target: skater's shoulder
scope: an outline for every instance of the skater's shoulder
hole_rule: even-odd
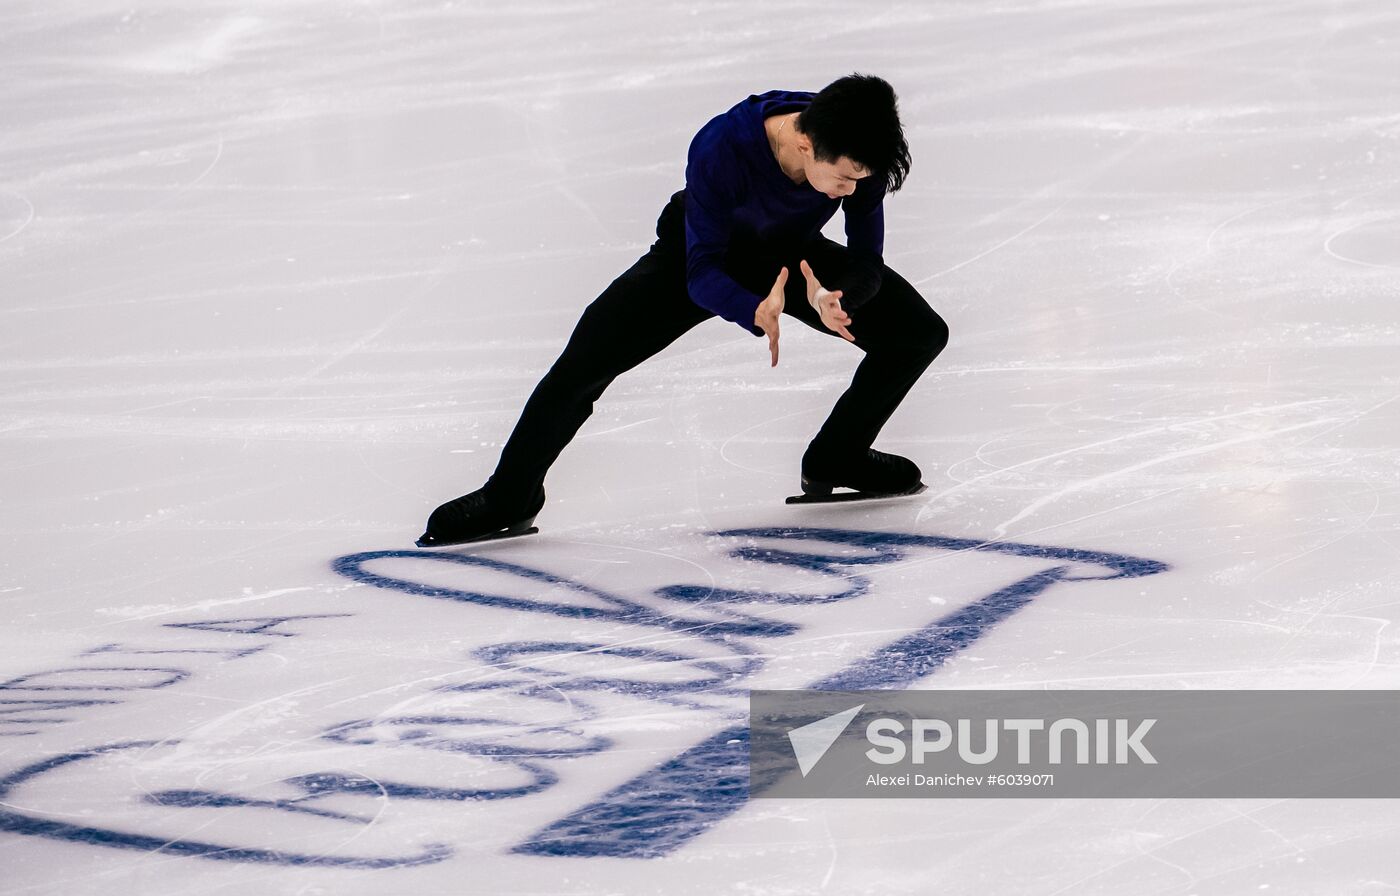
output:
[[[815,92],[774,89],[759,93],[752,94],[734,105],[723,117],[736,129],[749,133],[756,126],[761,127],[763,121],[770,117],[804,109],[810,105],[815,96]]]
[[[763,121],[769,117],[803,109],[810,104],[815,92],[774,89],[750,95],[709,120],[696,134],[691,145],[692,152],[699,150],[707,154],[726,153],[743,156],[768,152],[767,141],[763,128]]]
[[[758,106],[762,108],[774,107],[772,115],[782,111],[805,106],[811,103],[816,94],[812,91],[807,91],[783,89],[772,89],[759,93],[752,94],[735,106],[737,108],[744,106]]]

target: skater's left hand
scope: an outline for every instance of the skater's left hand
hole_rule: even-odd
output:
[[[855,342],[847,327],[853,322],[841,307],[840,299],[843,294],[841,290],[831,291],[825,289],[817,279],[806,259],[800,261],[800,268],[806,279],[808,301],[819,314],[822,322],[826,327],[850,342]]]
[[[785,265],[780,271],[768,296],[760,302],[755,312],[755,325],[768,337],[772,367],[777,367],[779,351],[780,319],[785,306],[785,287],[788,276],[788,270]]]

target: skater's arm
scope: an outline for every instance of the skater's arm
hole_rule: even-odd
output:
[[[843,293],[842,305],[848,311],[855,310],[877,293],[882,282],[884,227],[883,206],[884,188],[875,182],[877,178],[862,178],[855,193],[843,200],[843,207],[850,264],[844,276],[836,283],[827,287]]]
[[[742,287],[722,269],[722,261],[729,242],[733,224],[733,210],[738,204],[740,166],[723,142],[704,142],[698,137],[692,144],[686,170],[685,221],[687,256],[687,282],[690,298],[702,307],[756,335],[763,335],[764,331],[755,324],[755,316],[762,299]]]

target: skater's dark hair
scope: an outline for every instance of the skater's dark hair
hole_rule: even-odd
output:
[[[796,119],[795,126],[812,141],[815,159],[830,163],[844,156],[870,170],[872,176],[884,181],[886,192],[893,193],[900,189],[910,169],[911,161],[909,150],[898,114],[896,94],[890,84],[877,76],[855,73],[832,82],[816,94],[812,102]]]

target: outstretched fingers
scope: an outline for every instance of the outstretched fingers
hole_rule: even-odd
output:
[[[780,271],[768,296],[760,305],[756,318],[756,324],[768,336],[772,368],[777,366],[779,353],[779,338],[780,328],[779,323],[785,304],[785,287],[788,276],[788,269],[785,265]]]

